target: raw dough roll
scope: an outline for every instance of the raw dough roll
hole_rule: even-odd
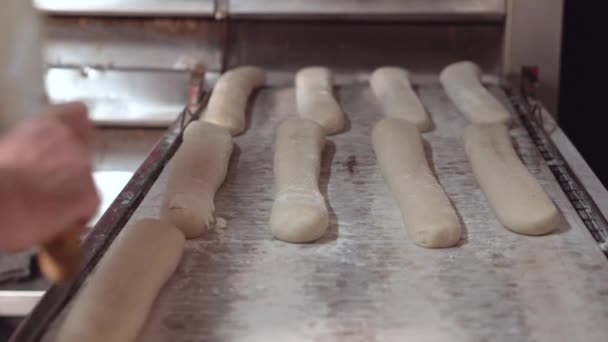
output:
[[[221,76],[217,82],[214,88],[204,115],[202,120],[227,128],[233,136],[239,135],[244,131],[246,124],[246,110],[249,96],[254,89],[262,86],[265,82],[265,73],[262,69],[251,66],[243,66],[228,71]]]
[[[428,131],[431,127],[431,121],[425,109],[412,88],[409,79],[409,74],[406,70],[396,67],[383,67],[374,71],[370,79],[371,88],[383,107],[384,112],[386,116],[404,119],[415,125],[421,131]]]
[[[185,239],[180,230],[165,222],[153,219],[143,219],[130,226],[125,227],[101,260],[87,282],[78,294],[59,331],[56,341],[65,342],[79,342],[134,341],[144,323],[158,293],[177,267],[181,256]]]
[[[193,238],[199,236],[214,220],[214,201],[215,193],[225,179],[233,147],[232,137],[227,129],[208,122],[196,121],[188,125],[184,133],[183,142],[169,164],[169,174],[161,208],[161,217],[171,222],[183,232],[187,238]]]
[[[314,121],[323,127],[327,135],[339,133],[344,127],[344,114],[333,95],[332,80],[332,75],[329,69],[322,67],[307,67],[299,71],[295,77],[297,106],[300,117]]]
[[[276,192],[270,218],[270,225],[272,233],[276,238],[287,242],[298,243],[310,242],[318,239],[325,233],[329,220],[324,198],[320,192],[318,187],[321,159],[321,153],[325,143],[325,137],[322,127],[310,120],[297,118],[285,120],[278,128],[275,147],[274,168]]]
[[[454,246],[459,242],[462,234],[462,227],[454,208],[440,185],[435,178],[428,164],[420,134],[417,127],[403,119],[385,118],[376,124],[372,132],[372,142],[375,153],[382,171],[382,175],[396,200],[401,212],[409,237],[418,245],[430,248],[438,248]]]
[[[488,123],[500,123],[509,124],[511,121],[511,116],[509,112],[481,83],[481,70],[476,64],[467,61],[452,64],[443,69],[440,75],[440,81],[449,98],[464,115],[473,123],[479,124]]]
[[[560,217],[558,210],[554,204],[537,181],[529,172],[525,165],[519,159],[512,145],[508,129],[504,124],[487,124],[485,125],[470,125],[466,128],[464,136],[465,150],[477,180],[489,203],[495,212],[499,221],[508,229],[517,233],[529,235],[540,235],[549,233],[557,227]]]

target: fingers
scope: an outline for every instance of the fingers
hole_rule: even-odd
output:
[[[88,110],[85,104],[81,102],[70,102],[67,103],[52,105],[47,110],[48,115],[57,118],[62,123],[80,140],[84,143],[88,144],[91,138],[92,132],[92,126],[90,121],[88,118]]]
[[[92,132],[92,127],[87,117],[87,110],[83,103],[68,103],[59,105],[49,106],[45,113],[23,123],[0,138],[0,166],[8,171],[1,174],[9,186],[0,189],[4,196],[0,198],[2,213],[0,217],[0,249],[16,250],[48,241],[73,226],[84,226],[95,214],[100,202],[92,175],[93,167],[87,143]]]

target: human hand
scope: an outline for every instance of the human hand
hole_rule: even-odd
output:
[[[91,125],[88,119],[86,106],[80,102],[49,106],[44,114],[23,123],[0,138],[0,250],[20,250],[49,241],[62,232],[90,219],[95,213],[99,204],[99,199],[92,177],[92,164],[88,149],[88,142],[91,132]]]

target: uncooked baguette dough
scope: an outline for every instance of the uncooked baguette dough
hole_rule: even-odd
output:
[[[383,67],[375,70],[370,79],[371,88],[383,107],[384,112],[386,116],[404,119],[415,125],[421,131],[428,131],[431,127],[431,121],[426,111],[414,91],[409,81],[409,74],[406,70],[396,67]]]
[[[98,342],[117,341],[126,342],[135,340],[158,294],[165,283],[173,273],[179,262],[185,241],[183,234],[169,223],[153,219],[143,219],[125,228],[110,247],[76,298],[63,323],[59,330],[56,341],[61,342]]]
[[[169,175],[161,209],[161,217],[171,222],[183,232],[187,238],[193,238],[199,236],[204,230],[208,229],[213,221],[215,193],[225,179],[233,147],[232,136],[227,129],[208,122],[196,121],[188,125],[184,133],[183,142],[169,164]]]
[[[233,136],[241,134],[244,130],[246,126],[246,110],[249,96],[254,89],[263,86],[265,82],[265,72],[260,68],[249,66],[243,66],[228,71],[221,76],[215,85],[203,118],[204,121],[211,122],[228,129]]]
[[[505,227],[514,232],[529,235],[541,235],[551,232],[557,227],[560,216],[557,208],[534,177],[530,174],[526,167],[519,159],[512,145],[508,129],[504,124],[487,124],[485,125],[471,125],[466,128],[464,136],[465,150],[477,180],[490,205],[494,210],[499,220]]]
[[[295,77],[297,106],[300,117],[307,119],[313,120],[324,128],[326,134],[330,135],[342,131],[344,127],[344,114],[339,105],[334,98],[332,84],[332,75],[329,69],[322,67],[307,67],[299,71]]]
[[[465,61],[452,64],[443,69],[440,75],[440,81],[449,98],[464,115],[473,123],[481,124],[484,123],[502,123],[509,124],[511,121],[511,116],[509,112],[481,83],[481,70],[477,65],[471,62]]]
[[[396,200],[401,212],[409,237],[418,245],[430,248],[438,248],[454,246],[459,242],[462,234],[462,227],[454,208],[440,185],[435,178],[428,164],[420,134],[417,127],[403,119],[385,118],[376,124],[372,132],[372,139],[373,147],[381,168],[384,179]]]
[[[276,238],[287,242],[298,243],[310,242],[318,239],[325,233],[329,220],[324,198],[320,192],[318,186],[321,158],[321,153],[325,143],[325,135],[321,126],[310,120],[298,118],[293,118],[287,120],[280,125],[277,132],[274,161],[274,168],[276,192],[270,218],[270,225],[272,233]]]

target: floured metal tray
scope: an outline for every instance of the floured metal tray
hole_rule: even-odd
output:
[[[457,248],[430,250],[416,246],[408,238],[398,209],[383,180],[371,146],[370,135],[373,125],[382,118],[381,110],[367,84],[362,83],[337,87],[337,96],[348,118],[348,128],[344,133],[330,137],[323,153],[321,187],[331,214],[331,227],[326,236],[314,244],[296,245],[274,240],[269,230],[268,220],[273,198],[272,164],[275,129],[282,120],[296,113],[294,88],[290,87],[271,87],[260,90],[253,100],[249,129],[237,139],[226,181],[216,196],[216,216],[227,220],[227,228],[210,231],[200,238],[188,241],[179,267],[162,291],[140,336],[141,341],[574,341],[606,341],[608,328],[608,262],[549,169],[526,130],[517,119],[511,133],[519,155],[561,210],[564,219],[556,234],[540,237],[521,236],[506,230],[496,219],[478,186],[464,153],[462,134],[467,123],[437,83],[421,85],[416,89],[436,128],[423,136],[430,145],[434,170],[462,219],[466,233],[464,241]],[[165,169],[132,217],[130,222],[145,217],[157,217],[167,177]],[[47,338],[52,337],[66,310],[50,327]],[[507,98],[499,87],[491,90],[507,104]]]

